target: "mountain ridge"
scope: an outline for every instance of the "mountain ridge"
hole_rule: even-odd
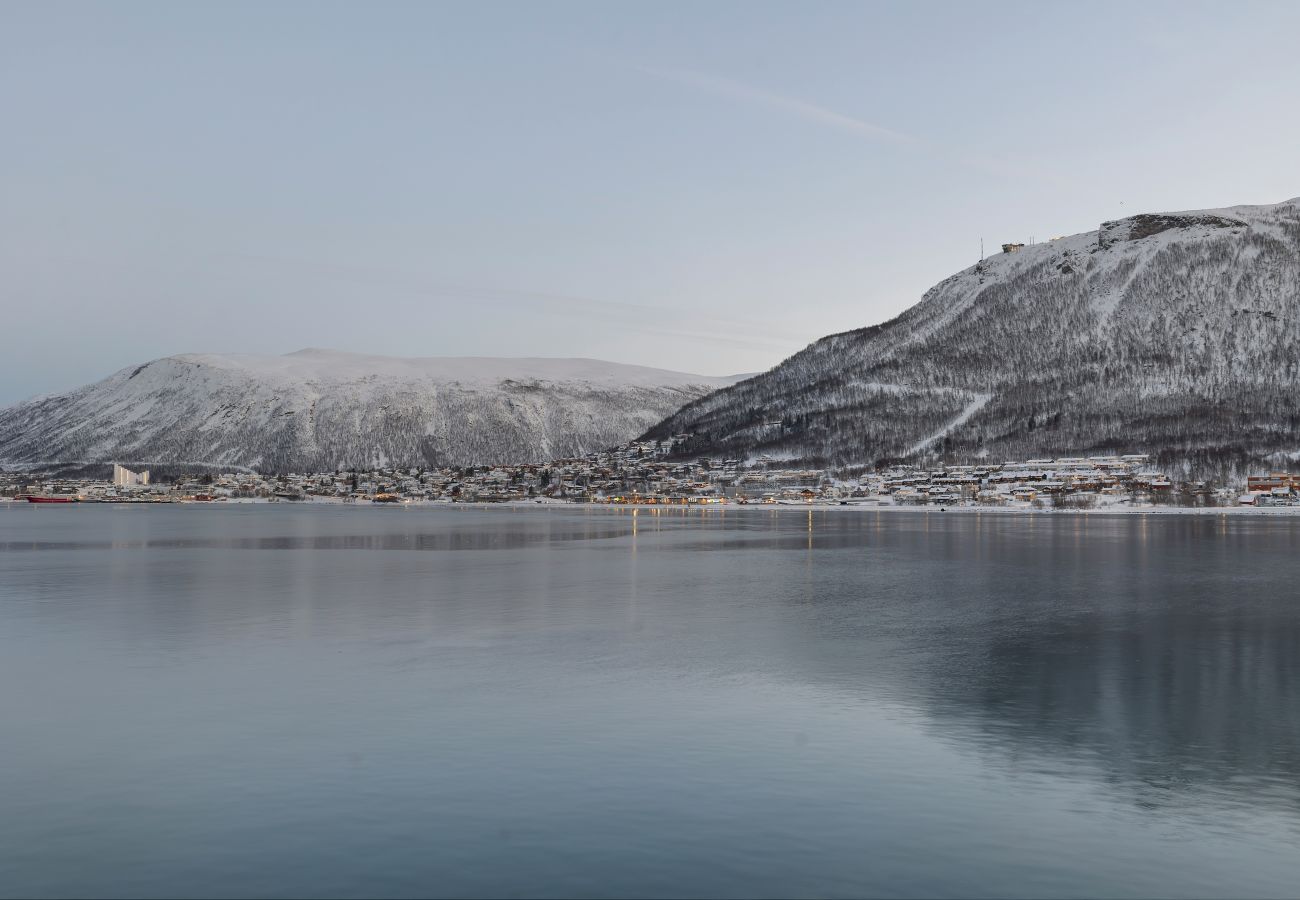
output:
[[[386,357],[306,347],[285,356],[189,353],[164,357],[126,368],[76,390],[43,395],[0,410],[0,464],[28,466],[74,462],[78,464],[130,461],[162,465],[198,462],[271,471],[320,470],[379,465],[422,466],[541,462],[622,443],[689,400],[732,382],[734,377],[704,376],[584,358]]]
[[[930,458],[1017,457],[1125,449],[1148,450],[1171,461],[1184,456],[1192,468],[1255,464],[1300,454],[1300,404],[1291,399],[1300,379],[1300,197],[1277,204],[1137,215],[1103,223],[1097,229],[991,256],[937,283],[913,306],[887,322],[823,337],[769,371],[688,404],[644,435],[691,434],[682,452],[761,455],[841,467]]]

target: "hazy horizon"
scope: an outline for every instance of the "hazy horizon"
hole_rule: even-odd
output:
[[[6,4],[0,39],[0,108],[8,137],[0,146],[0,260],[5,270],[6,351],[0,358],[0,405],[77,386],[149,359],[186,352],[281,354],[312,346],[396,356],[588,357],[709,375],[762,371],[824,335],[885,321],[915,303],[931,285],[976,261],[981,246],[1088,231],[1102,221],[1140,212],[1279,202],[1300,195],[1300,123],[1287,114],[1300,83],[1291,37],[1300,25],[1300,5],[1260,2],[1228,11],[1208,4],[1095,5],[1084,18],[1071,8],[1009,2],[993,18],[972,7],[943,4],[474,5],[426,4]]]

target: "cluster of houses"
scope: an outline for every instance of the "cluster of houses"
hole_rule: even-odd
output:
[[[1249,476],[1247,480],[1247,492],[1240,497],[1240,503],[1261,507],[1300,506],[1300,474],[1282,473],[1273,473],[1268,475]]]
[[[1160,502],[1175,495],[1175,484],[1166,474],[1153,468],[1147,454],[1130,455],[1034,459],[987,465],[954,465],[925,470],[904,466],[862,476],[872,493],[887,494],[898,504],[984,505],[1045,504],[1059,505],[1067,497],[1076,502],[1084,497],[1115,502]],[[1181,484],[1181,492],[1202,497],[1214,497],[1214,489],[1202,482]]]
[[[236,500],[298,501],[319,500],[377,503],[436,502],[582,502],[621,505],[792,504],[979,506],[1077,508],[1126,505],[1169,504],[1192,506],[1254,505],[1260,506],[1300,505],[1300,475],[1282,474],[1249,477],[1245,491],[1198,482],[1174,482],[1142,454],[1029,460],[977,465],[951,465],[927,468],[899,465],[846,478],[823,469],[791,467],[768,457],[749,459],[703,457],[687,461],[673,458],[674,440],[631,443],[582,457],[537,464],[438,468],[382,468],[321,473],[273,475],[238,473],[192,475],[159,484],[117,465],[112,483],[83,479],[48,479],[20,473],[0,473],[0,496],[72,497],[90,502],[216,502]]]

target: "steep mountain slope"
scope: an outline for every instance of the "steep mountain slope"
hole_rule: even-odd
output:
[[[761,455],[835,465],[874,463],[889,459],[1019,457],[1141,448],[1168,460],[1187,459],[1197,469],[1275,462],[1300,453],[1300,211],[1299,199],[1272,205],[1132,217],[1104,224],[1097,230],[993,256],[931,288],[917,305],[885,324],[825,337],[766,373],[689,404],[647,433],[651,436],[692,433],[687,451]]]
[[[397,358],[365,356],[325,350],[305,350],[283,356],[179,355],[125,369],[97,383],[66,394],[37,398],[0,411],[0,462],[12,464],[106,462],[232,464],[271,471],[318,470],[375,465],[423,466],[545,461],[622,443],[690,400],[736,379],[708,377],[585,359]]]

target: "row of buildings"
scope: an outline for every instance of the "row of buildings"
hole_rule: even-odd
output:
[[[278,475],[232,473],[183,477],[166,484],[152,484],[149,475],[114,466],[112,483],[82,479],[45,479],[23,474],[0,474],[0,496],[74,496],[85,501],[144,502],[253,500],[296,501],[326,499],[347,502],[584,502],[627,505],[802,504],[982,506],[1078,508],[1156,504],[1195,506],[1251,505],[1262,506],[1300,505],[1300,475],[1280,474],[1251,476],[1244,488],[1173,481],[1144,455],[1074,457],[926,468],[899,465],[846,478],[822,469],[789,466],[766,456],[752,460],[706,457],[685,461],[673,457],[674,441],[635,442],[582,457],[541,464],[438,468],[392,468]]]

